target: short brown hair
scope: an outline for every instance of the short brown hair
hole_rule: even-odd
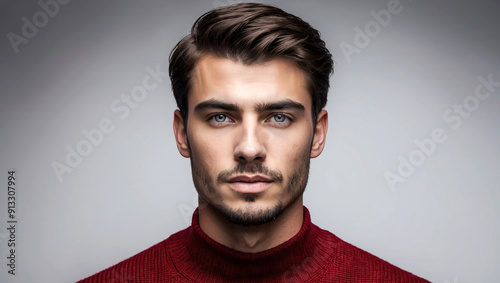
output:
[[[299,68],[305,72],[307,80],[307,87],[312,99],[312,110],[314,124],[319,111],[326,106],[329,83],[329,78],[333,71],[333,62],[332,57],[318,31],[301,19],[278,8],[264,4],[254,3],[241,3],[211,10],[197,19],[188,35],[181,39],[171,52],[170,57],[169,73],[173,92],[179,109],[186,123],[188,114],[187,97],[191,87],[192,70],[202,55],[211,54],[215,56],[239,61],[245,64],[250,64],[264,62],[277,58],[288,58],[297,64]]]

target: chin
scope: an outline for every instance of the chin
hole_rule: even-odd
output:
[[[215,206],[216,210],[218,210],[226,220],[233,224],[241,225],[246,226],[257,226],[265,224],[270,222],[277,218],[281,213],[284,209],[284,204],[280,201],[273,205],[269,205],[265,206],[256,204],[254,199],[249,202],[247,197],[247,202],[241,206],[237,208],[231,207],[225,204]]]

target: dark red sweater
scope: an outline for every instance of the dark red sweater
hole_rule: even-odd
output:
[[[194,213],[191,226],[172,235],[167,239],[130,258],[79,282],[111,282],[115,283],[136,282],[428,282],[354,246],[343,241],[331,233],[312,224],[308,210],[304,206],[304,223],[299,233],[286,242],[274,248],[259,253],[243,253],[219,244],[207,236],[198,225],[198,213]]]

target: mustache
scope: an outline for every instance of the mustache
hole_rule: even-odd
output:
[[[218,174],[217,179],[217,183],[220,184],[229,180],[233,175],[240,174],[257,174],[262,175],[274,181],[278,181],[279,182],[283,181],[283,177],[282,173],[278,170],[271,169],[262,165],[262,163],[240,163],[232,169],[222,171]]]

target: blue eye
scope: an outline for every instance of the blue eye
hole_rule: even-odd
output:
[[[230,120],[226,115],[222,114],[217,114],[210,117],[209,120],[216,123],[221,123],[228,122]]]
[[[288,126],[293,122],[292,118],[291,118],[286,115],[282,114],[276,114],[272,116],[268,121],[272,124],[279,127],[284,127]]]
[[[278,114],[273,117],[276,122],[278,123],[282,123],[286,121],[287,119],[288,118],[284,115],[282,114]]]

